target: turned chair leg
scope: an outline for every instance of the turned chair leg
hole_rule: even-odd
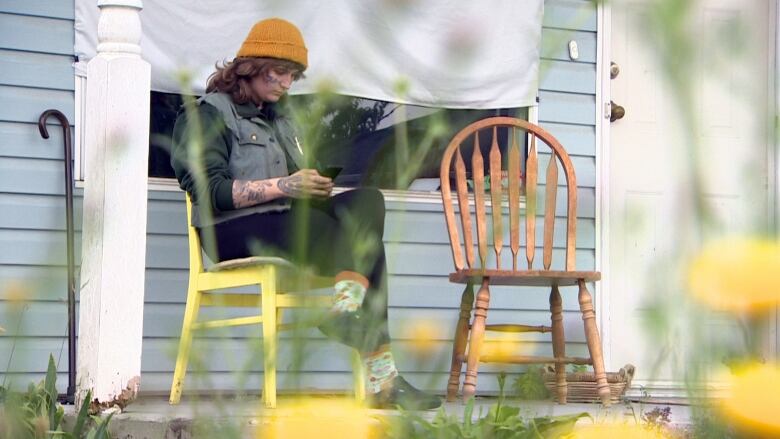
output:
[[[598,393],[603,404],[607,407],[611,405],[609,384],[608,386],[600,337],[596,323],[591,294],[586,288],[584,280],[579,280],[579,293],[578,298],[583,320],[587,345],[591,356]]]
[[[476,389],[477,375],[480,352],[484,336],[486,319],[490,296],[489,287],[489,278],[484,277],[479,291],[476,298],[475,316],[468,344],[468,354],[467,369],[463,387],[463,402],[467,401],[476,394]]]
[[[469,282],[462,293],[462,298],[460,308],[460,315],[456,327],[452,356],[450,375],[447,388],[447,401],[455,401],[460,384],[460,377],[465,356],[465,351],[469,333],[469,326],[474,297],[473,285]]]
[[[557,286],[553,286],[550,295],[549,300],[551,315],[553,355],[556,359],[565,357],[565,342],[563,321],[562,308],[562,299],[559,290]],[[567,385],[566,378],[565,363],[559,362],[555,362],[556,388],[556,395],[559,404],[566,404],[567,400]]]

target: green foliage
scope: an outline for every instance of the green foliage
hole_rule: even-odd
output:
[[[320,145],[326,145],[352,139],[358,135],[375,131],[382,120],[393,113],[385,109],[390,103],[382,101],[362,101],[358,99],[346,96],[334,95],[329,99],[325,100],[316,95],[304,95],[295,97],[302,102],[297,104],[305,111],[314,108],[318,105],[315,100],[323,101],[328,106],[318,121],[322,130],[318,132],[319,138],[313,140]]]
[[[692,418],[693,422],[692,429],[690,437],[696,438],[719,439],[730,439],[739,437],[733,425],[728,425],[728,420],[720,416],[716,416],[710,411],[696,410]]]
[[[359,136],[375,132],[381,121],[392,114],[393,110],[387,108],[389,102],[377,101],[371,102],[347,96],[336,95],[327,90],[317,94],[290,96],[286,97],[283,104],[291,114],[303,137],[301,141],[306,153],[304,156],[309,160],[322,161],[324,165],[345,164],[343,163],[333,163],[332,157],[339,156],[338,151],[348,147]],[[313,166],[317,163],[311,162],[308,166]]]
[[[392,439],[427,438],[447,439],[452,438],[516,439],[533,438],[557,438],[571,433],[579,418],[590,417],[586,412],[560,416],[548,416],[526,419],[520,415],[520,407],[506,405],[504,397],[505,376],[501,374],[498,378],[499,382],[499,395],[498,402],[490,407],[485,417],[481,409],[474,420],[474,399],[470,399],[464,408],[463,416],[450,415],[441,407],[432,420],[427,420],[417,413],[401,410],[400,415],[390,420],[383,420],[387,428],[387,437]]]
[[[242,426],[232,420],[218,419],[220,420],[204,417],[194,419],[193,428],[193,437],[200,438],[241,438],[246,436],[242,432]]]
[[[110,438],[107,430],[111,415],[104,419],[97,417],[91,417],[94,424],[87,432],[83,430],[90,417],[88,411],[92,393],[88,393],[79,411],[72,430],[68,431],[63,430],[62,422],[64,415],[64,409],[57,401],[56,378],[56,367],[52,356],[50,356],[45,379],[37,384],[29,384],[26,393],[15,392],[0,386],[0,437],[19,439],[56,438],[71,439],[106,439]]]
[[[528,367],[525,372],[518,376],[512,384],[513,393],[515,397],[525,400],[541,400],[549,398],[550,394],[545,386],[543,377],[544,369],[541,367]]]
[[[642,420],[645,424],[646,428],[656,431],[662,431],[666,428],[668,428],[671,422],[671,408],[667,406],[662,409],[657,407],[650,411],[643,414],[642,416]]]

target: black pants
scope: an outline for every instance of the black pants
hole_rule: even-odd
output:
[[[272,255],[281,256],[298,265],[313,267],[320,275],[332,276],[342,271],[353,271],[361,274],[369,280],[369,285],[358,322],[362,327],[349,331],[351,335],[344,342],[364,353],[375,351],[380,346],[389,342],[387,319],[387,279],[385,255],[383,241],[385,209],[383,196],[379,190],[371,188],[360,188],[320,200],[294,200],[289,211],[248,215],[218,224],[212,228],[198,229],[202,241],[204,234],[213,233],[216,240],[216,254],[209,254],[210,259],[220,261],[258,255],[267,256]]]

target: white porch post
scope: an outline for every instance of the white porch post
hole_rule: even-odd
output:
[[[140,375],[143,313],[147,207],[147,182],[149,118],[150,65],[140,57],[141,22],[138,14],[142,6],[141,0],[97,0],[101,13],[98,25],[97,55],[88,63],[85,128],[86,154],[81,278],[77,360],[77,405],[85,399],[87,391],[92,390],[92,399],[104,407],[134,399],[139,388]]]

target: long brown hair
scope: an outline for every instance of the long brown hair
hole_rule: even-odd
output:
[[[273,58],[247,57],[242,57],[226,62],[221,66],[217,63],[215,67],[216,71],[209,77],[206,92],[210,93],[215,91],[229,94],[236,104],[242,104],[252,101],[253,92],[250,85],[251,79],[258,75],[266,75],[271,69],[279,69],[303,72],[304,66],[291,61]],[[302,77],[302,72],[299,77],[294,78]]]

